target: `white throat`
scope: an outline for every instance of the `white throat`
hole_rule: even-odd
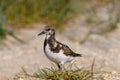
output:
[[[51,35],[48,35],[47,33],[46,38],[47,39],[49,39]]]

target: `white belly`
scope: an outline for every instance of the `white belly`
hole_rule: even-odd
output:
[[[45,53],[48,58],[52,61],[58,64],[58,63],[62,63],[62,64],[72,61],[74,58],[70,56],[67,56],[63,54],[63,50],[62,49],[58,52],[60,53],[53,53],[53,51],[51,51],[49,45],[47,43],[47,46],[45,48]]]

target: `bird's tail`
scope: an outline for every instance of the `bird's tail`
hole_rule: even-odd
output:
[[[82,54],[75,53],[74,56],[75,57],[82,57]]]

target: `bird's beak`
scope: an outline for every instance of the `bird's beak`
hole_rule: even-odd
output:
[[[39,36],[45,34],[45,31],[42,31],[42,32],[37,35]]]

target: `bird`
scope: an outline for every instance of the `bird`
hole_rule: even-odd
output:
[[[82,54],[79,54],[72,51],[67,45],[60,42],[56,40],[55,35],[55,28],[53,26],[49,25],[45,26],[43,30],[37,35],[40,36],[44,34],[46,35],[44,42],[44,52],[48,59],[55,63],[58,67],[59,70],[62,70],[64,64],[72,61],[76,58],[74,57],[82,57]]]

